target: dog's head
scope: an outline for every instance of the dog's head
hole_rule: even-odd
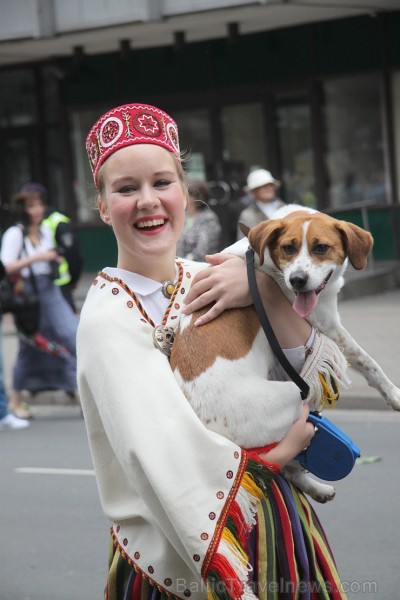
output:
[[[271,219],[263,222],[246,232],[249,242],[259,258],[260,265],[265,264],[265,271],[269,271],[268,266],[274,267],[283,273],[286,287],[293,291],[296,297],[293,307],[300,316],[307,317],[317,305],[319,295],[331,279],[337,279],[343,272],[348,258],[353,267],[358,270],[365,268],[373,243],[373,239],[370,233],[351,223],[335,219],[322,213],[297,210],[280,219]]]

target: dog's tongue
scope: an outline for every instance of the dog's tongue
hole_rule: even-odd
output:
[[[296,296],[295,300],[293,304],[293,308],[298,315],[304,318],[310,315],[313,310],[318,302],[318,297],[314,290],[307,292],[298,292]]]

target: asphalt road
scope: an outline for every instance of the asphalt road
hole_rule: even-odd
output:
[[[0,439],[1,468],[0,473],[0,510],[1,534],[0,555],[0,600],[101,600],[107,568],[109,525],[102,512],[87,442],[85,427],[77,408],[47,408],[41,417],[37,416],[27,430],[16,432],[1,432]],[[58,469],[54,473],[45,469]],[[31,472],[32,467],[40,471]],[[80,471],[75,473],[64,469]]]
[[[0,432],[1,469],[0,478],[1,543],[0,548],[0,600],[101,600],[106,573],[109,524],[101,510],[83,423],[77,407],[43,407],[28,430],[17,432]],[[337,496],[330,504],[315,506],[330,540],[348,596],[349,600],[396,600],[400,595],[399,554],[399,521],[397,513],[400,488],[399,475],[399,445],[400,415],[385,411],[338,411],[330,415],[361,447],[364,458],[374,456],[381,457],[379,462],[357,465],[349,477],[336,484]]]

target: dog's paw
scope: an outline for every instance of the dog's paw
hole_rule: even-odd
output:
[[[309,495],[316,501],[320,503],[325,503],[334,499],[336,492],[335,488],[329,485],[320,483],[318,483],[311,492],[310,489]]]
[[[394,387],[393,391],[388,396],[386,400],[387,403],[393,410],[400,411],[400,389],[396,387]]]

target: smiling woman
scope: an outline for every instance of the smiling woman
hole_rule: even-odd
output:
[[[168,114],[152,106],[136,104],[114,108],[98,120],[87,137],[87,148],[98,195],[98,207],[102,221],[111,226],[119,247],[117,267],[105,267],[94,280],[82,310],[77,339],[79,388],[103,509],[113,522],[111,560],[106,592],[107,600],[139,599],[145,596],[204,600],[204,596],[237,599],[242,596],[255,599],[257,587],[265,584],[269,569],[278,579],[289,574],[303,578],[303,565],[309,563],[310,578],[325,578],[337,590],[338,578],[324,535],[318,530],[318,547],[324,560],[315,565],[313,535],[319,526],[307,501],[284,482],[272,494],[270,484],[280,467],[306,447],[314,434],[314,428],[307,420],[308,411],[295,388],[292,416],[287,424],[288,434],[273,448],[262,448],[262,455],[248,453],[231,441],[205,427],[189,405],[171,369],[167,355],[187,299],[195,308],[208,306],[203,322],[217,316],[223,309],[251,304],[244,260],[229,255],[210,258],[213,266],[205,271],[205,264],[176,258],[176,245],[184,225],[187,191],[180,159],[177,126]],[[266,277],[260,274],[274,311],[284,325],[289,343],[299,339],[301,354],[305,357],[304,345],[311,335],[311,327],[294,313],[276,285],[269,285]],[[263,560],[258,565],[250,557],[266,554],[265,540],[277,538],[284,527],[288,543],[267,550],[271,560],[266,571]],[[308,544],[310,548],[300,563],[296,554]],[[305,520],[306,536],[299,529],[299,518]],[[292,533],[288,524],[290,514],[296,515]],[[254,529],[258,509],[262,528]]]

